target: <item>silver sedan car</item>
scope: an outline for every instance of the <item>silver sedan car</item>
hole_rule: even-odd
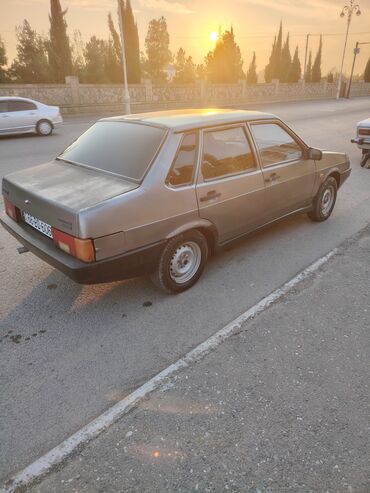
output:
[[[0,97],[0,136],[5,135],[29,133],[36,133],[42,136],[47,136],[52,134],[54,128],[60,126],[63,122],[59,107],[55,106],[49,106],[31,99],[18,97]]]
[[[156,284],[169,293],[178,293],[191,287],[200,277],[210,254],[232,241],[291,214],[307,213],[313,221],[326,221],[332,213],[339,188],[350,175],[350,163],[346,154],[311,148],[292,130],[276,116],[265,113],[216,109],[160,112],[110,118],[98,121],[52,162],[14,173],[4,178],[2,187],[6,212],[1,215],[1,224],[29,250],[79,283],[106,282],[130,277],[149,272]]]

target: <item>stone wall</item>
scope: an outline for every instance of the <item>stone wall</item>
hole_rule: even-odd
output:
[[[147,80],[141,85],[130,85],[129,90],[133,111],[143,111],[164,108],[208,106],[231,106],[256,102],[335,98],[336,94],[336,83],[329,84],[325,80],[321,83],[308,83],[300,82],[296,84],[281,83],[274,81],[269,84],[248,85],[245,80],[235,84],[207,84],[203,81],[199,81],[195,84],[183,85],[153,85]],[[64,113],[102,112],[111,111],[123,111],[123,89],[121,85],[106,85],[80,84],[77,77],[71,76],[66,78],[66,84],[44,84],[32,85],[0,84],[0,96],[20,96],[32,98],[48,104],[60,106]],[[352,85],[351,96],[363,96],[370,95],[370,83],[357,82]]]

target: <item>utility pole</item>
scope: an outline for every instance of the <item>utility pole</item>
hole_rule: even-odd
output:
[[[130,96],[128,86],[127,72],[127,68],[125,48],[124,33],[121,6],[120,0],[117,0],[118,6],[118,14],[120,29],[121,40],[122,52],[122,63],[123,67],[124,85],[123,99],[125,107],[125,114],[131,114]]]
[[[340,97],[341,87],[342,85],[343,71],[345,56],[347,44],[349,30],[353,14],[356,13],[357,16],[361,15],[360,5],[354,4],[354,0],[350,0],[349,3],[344,6],[342,11],[339,17],[343,17],[347,16],[347,27],[344,47],[342,60],[340,73],[338,81],[337,93],[336,97],[337,101]]]
[[[354,51],[354,56],[349,84],[347,93],[346,98],[348,99],[350,98],[350,94],[353,78],[354,71],[356,59],[357,55],[360,53],[360,49],[359,46],[361,45],[365,45],[370,44],[370,42],[362,42],[364,43],[357,42]]]

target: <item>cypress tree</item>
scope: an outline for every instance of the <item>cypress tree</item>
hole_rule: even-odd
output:
[[[298,45],[295,50],[295,51],[289,74],[288,78],[288,82],[295,83],[296,83],[300,80],[301,76],[301,64],[299,58],[298,49]]]
[[[63,11],[61,7],[60,0],[50,0],[51,4],[51,12],[49,16],[50,24],[50,39],[48,46],[49,63],[53,76],[53,80],[59,83],[63,83],[66,75],[72,75],[72,61],[71,50],[69,40],[67,33],[67,24],[65,20],[67,9]]]
[[[309,57],[306,70],[305,79],[305,80],[307,83],[312,82],[312,53],[310,50],[309,55]]]
[[[123,22],[125,45],[126,58],[127,62],[128,82],[132,84],[139,83],[141,79],[140,56],[139,39],[137,23],[135,21],[130,0],[127,0],[123,16]]]
[[[280,79],[281,77],[281,69],[282,47],[282,34],[283,36],[282,27],[282,22],[280,22],[280,26],[276,44],[275,54],[274,67],[273,65],[272,78],[275,79]]]
[[[370,83],[370,57],[369,59],[366,66],[364,76],[364,81],[368,83],[369,81]]]
[[[7,60],[5,44],[0,35],[0,83],[6,81],[7,79],[7,74],[6,70]]]
[[[273,63],[274,63],[276,48],[276,37],[275,35],[273,46],[272,44],[272,49],[268,64],[265,68],[265,79],[266,83],[271,83],[272,79]]]
[[[288,33],[286,41],[283,48],[281,56],[280,73],[280,81],[283,82],[288,82],[291,68],[292,62],[289,44],[289,33]]]
[[[321,71],[322,51],[322,36],[320,36],[320,42],[318,51],[316,55],[314,63],[312,67],[312,82],[321,82]]]
[[[120,37],[114,25],[114,23],[110,12],[108,15],[108,24],[113,44],[117,59],[118,60],[122,63],[122,53]]]
[[[282,70],[281,68],[282,48],[282,37],[283,33],[282,22],[280,24],[278,35],[274,40],[270,57],[269,62],[265,69],[265,78],[266,82],[270,83],[274,79],[280,79]]]
[[[257,69],[256,62],[256,55],[254,51],[252,61],[247,72],[246,79],[248,84],[256,84],[258,79],[257,76],[256,67]]]
[[[127,69],[127,74],[128,82],[132,84],[136,83],[140,83],[141,78],[140,55],[138,29],[133,14],[130,0],[127,1],[125,6],[124,0],[120,0],[120,13],[122,20],[125,45],[125,50]],[[121,67],[121,73],[122,71],[122,53],[121,38],[119,33],[116,29],[111,14],[108,14],[108,24],[112,39],[115,54],[117,58],[117,62]]]

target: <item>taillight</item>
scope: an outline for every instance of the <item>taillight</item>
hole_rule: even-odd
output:
[[[81,239],[77,238],[53,228],[52,229],[53,239],[54,243],[58,248],[71,255],[85,262],[93,262],[95,259],[95,252],[94,248],[93,241],[89,239]]]
[[[370,135],[370,129],[361,128],[360,130],[359,128],[359,135]]]
[[[20,220],[20,212],[18,208],[8,200],[9,199],[4,198],[5,212],[6,210],[7,215],[13,219],[14,221],[19,222]]]

